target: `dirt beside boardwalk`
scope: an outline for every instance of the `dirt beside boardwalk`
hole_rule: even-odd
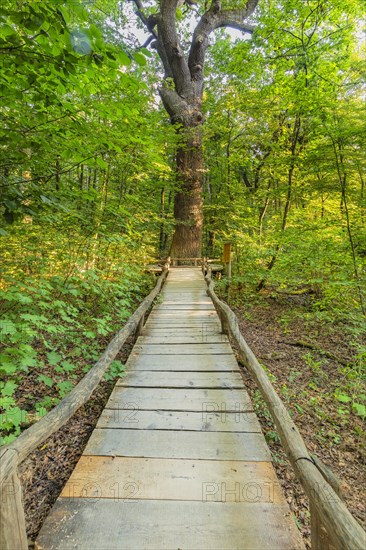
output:
[[[274,386],[289,410],[311,454],[317,455],[333,472],[340,480],[345,502],[348,508],[357,520],[366,528],[366,457],[365,424],[362,418],[353,413],[349,404],[343,404],[333,398],[346,364],[352,364],[354,352],[344,331],[322,323],[307,325],[300,316],[286,315],[299,305],[288,300],[269,299],[244,306],[237,307],[231,306],[237,315],[241,332],[260,362],[268,369]],[[309,504],[300,484],[296,479],[256,386],[247,370],[243,366],[243,375],[274,459],[274,466],[297,524],[302,533],[306,544],[310,549],[310,521]],[[299,312],[303,310],[300,305]]]

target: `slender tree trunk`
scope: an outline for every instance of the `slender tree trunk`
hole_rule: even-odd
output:
[[[84,177],[84,166],[85,165],[81,164],[79,172],[79,185],[81,191],[83,189]]]
[[[360,211],[361,219],[362,223],[364,221],[365,207],[365,181],[362,173],[362,169],[360,165],[358,165],[358,171],[360,179],[361,186],[360,191],[360,202],[361,206]]]
[[[263,228],[263,221],[269,204],[269,200],[271,183],[271,179],[270,179],[267,187],[264,205],[261,207],[259,217],[259,233],[260,245],[262,244]]]
[[[347,230],[351,252],[356,283],[359,298],[360,308],[364,316],[366,316],[366,307],[364,302],[363,291],[361,285],[360,276],[358,268],[356,253],[348,205],[346,189],[347,187],[347,175],[344,160],[343,146],[340,141],[336,142],[332,136],[330,136],[332,141],[333,149],[335,157],[338,176],[341,189],[341,195],[342,203],[346,221]]]
[[[288,214],[289,214],[292,196],[293,184],[293,178],[297,153],[297,146],[299,141],[299,137],[301,125],[301,120],[299,115],[296,115],[291,141],[291,160],[287,180],[287,191],[285,204],[281,227],[281,235],[285,232],[287,226]],[[257,286],[257,291],[262,290],[265,286],[268,275],[273,268],[277,260],[278,254],[280,250],[280,243],[277,243],[271,259],[267,267],[267,273],[265,277],[263,277]]]
[[[60,173],[61,169],[60,162],[60,157],[61,156],[57,155],[55,166],[56,170],[55,171],[55,185],[56,191],[60,191],[60,186],[61,178]]]

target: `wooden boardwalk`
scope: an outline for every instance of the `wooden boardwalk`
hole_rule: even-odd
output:
[[[221,334],[219,320],[211,301],[207,296],[205,283],[199,268],[174,268],[170,272],[159,303],[154,308],[127,362],[127,374],[117,383],[79,462],[41,530],[36,547],[40,549],[116,550],[167,549],[184,550],[303,549],[302,542],[272,466],[270,454],[244,385],[234,354],[226,337]]]

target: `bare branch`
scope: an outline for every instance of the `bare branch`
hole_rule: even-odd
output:
[[[144,44],[141,46],[139,47],[142,48],[147,48],[155,38],[154,35],[150,35],[146,40]]]
[[[231,11],[228,10],[221,13],[215,26],[215,28],[230,27],[238,30],[244,33],[248,33],[252,34],[256,27],[248,23],[243,22],[241,12],[233,10]]]
[[[133,0],[134,4],[136,5],[137,9],[136,13],[145,26],[147,27],[147,19],[145,15],[144,15],[142,2],[139,0]]]

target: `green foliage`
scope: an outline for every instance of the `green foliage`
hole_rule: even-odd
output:
[[[206,107],[208,117],[205,133],[205,147],[209,178],[206,194],[207,254],[219,256],[223,241],[233,242],[235,267],[233,282],[248,293],[259,284],[270,291],[304,293],[310,299],[314,315],[327,315],[327,320],[364,327],[366,278],[365,249],[365,193],[364,186],[366,126],[363,114],[362,61],[366,47],[360,39],[360,14],[365,13],[360,1],[336,2],[324,11],[320,3],[276,2],[261,2],[257,11],[258,26],[251,41],[233,41],[227,36],[218,40],[211,52]]]
[[[71,390],[80,377],[90,368],[105,346],[105,338],[109,339],[119,329],[148,290],[149,278],[143,277],[139,268],[130,265],[121,268],[106,279],[104,272],[88,271],[82,275],[65,278],[55,275],[44,278],[26,278],[0,291],[0,303],[3,314],[0,337],[0,372],[2,380],[0,387],[1,424],[3,433],[2,444],[11,441],[22,429],[44,414]],[[114,361],[105,377],[106,380],[112,380],[123,372],[123,365],[118,361]],[[17,404],[17,393],[23,396],[21,409]],[[29,384],[32,394],[25,393]]]

